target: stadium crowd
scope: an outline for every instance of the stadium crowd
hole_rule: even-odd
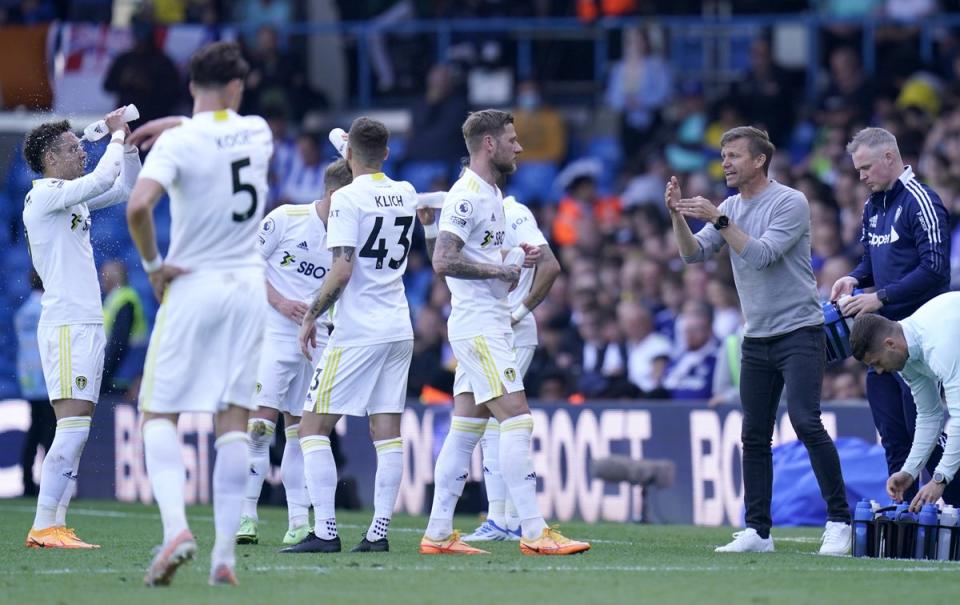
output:
[[[601,398],[692,399],[726,403],[736,398],[733,357],[742,321],[729,263],[722,257],[704,265],[682,265],[663,202],[665,184],[671,175],[679,176],[686,195],[702,195],[718,203],[728,195],[719,165],[719,136],[730,127],[748,123],[768,130],[777,148],[770,176],[803,192],[811,205],[813,262],[821,295],[825,301],[835,280],[851,271],[860,256],[861,213],[869,192],[860,182],[844,146],[865,125],[882,126],[897,136],[904,160],[940,195],[952,217],[954,288],[960,288],[960,46],[949,34],[937,42],[934,63],[923,64],[917,54],[889,50],[917,32],[903,25],[878,36],[878,63],[885,67],[869,76],[862,63],[860,30],[831,28],[823,32],[824,73],[814,103],[805,102],[803,75],[777,65],[768,35],[760,33],[750,47],[748,68],[723,91],[676,75],[660,30],[636,28],[615,36],[617,50],[604,91],[588,123],[614,125],[604,130],[570,119],[570,111],[537,80],[518,81],[512,103],[523,153],[521,167],[505,189],[531,208],[564,269],[546,300],[535,310],[541,343],[525,381],[530,396],[549,401]],[[250,35],[244,41],[252,66],[245,110],[267,116],[277,141],[271,172],[271,204],[308,203],[320,194],[323,171],[334,155],[323,134],[334,124],[309,118],[307,110],[325,105],[323,94],[310,90],[302,71],[303,56],[278,35],[282,25],[303,12],[299,3],[277,0],[236,2],[153,2],[153,13],[138,12],[133,24],[243,20]],[[420,191],[445,190],[452,184],[464,145],[458,128],[470,108],[466,76],[483,52],[459,54],[429,69],[422,94],[410,107],[411,129],[395,136],[388,170],[394,178],[411,180]],[[416,337],[409,389],[410,396],[451,392],[454,362],[444,330],[451,297],[443,281],[435,278],[418,232],[405,281]],[[646,11],[647,2],[384,2],[339,2],[344,20],[390,14],[397,19],[470,16],[596,16],[592,11],[622,5],[623,15]],[[863,399],[863,368],[853,360],[827,369],[824,399]],[[6,23],[17,23],[69,16],[69,2],[4,2]],[[156,91],[131,91],[105,74],[104,86],[123,103],[136,102],[143,112]],[[811,9],[843,16],[843,1],[784,3],[784,10]],[[388,91],[407,76],[373,61],[378,88]],[[99,19],[112,20],[132,2],[83,3],[101,8]],[[154,49],[152,58],[135,55],[132,64],[157,71],[171,68]],[[911,2],[920,17],[951,2]],[[896,9],[897,2],[871,2],[870,14]],[[154,116],[183,108],[175,97],[167,106],[151,108]],[[8,196],[17,198],[8,175]],[[758,2],[732,2],[747,8]]]

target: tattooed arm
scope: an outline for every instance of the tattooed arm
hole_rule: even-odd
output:
[[[469,261],[463,258],[462,252],[465,242],[456,235],[447,231],[441,231],[437,238],[432,259],[434,271],[440,276],[447,276],[455,278],[472,280],[487,279],[498,279],[509,282],[514,282],[519,280],[520,265],[502,265]]]
[[[331,269],[326,277],[320,290],[304,316],[300,330],[299,339],[302,353],[312,362],[311,350],[316,347],[316,319],[332,307],[338,299],[352,276],[355,247],[332,247],[333,260]]]

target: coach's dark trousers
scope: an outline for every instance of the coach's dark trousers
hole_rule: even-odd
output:
[[[884,448],[889,474],[900,471],[909,454],[915,432],[916,406],[909,387],[897,373],[876,374],[871,367],[868,371],[866,382],[867,396],[873,418]],[[960,504],[960,481],[952,481],[947,487],[943,495],[944,501],[955,506]],[[943,452],[942,446],[938,443],[932,452],[925,467],[931,475],[939,462]],[[918,491],[918,485],[916,481],[904,495],[905,501],[910,502]]]
[[[827,504],[827,520],[849,523],[851,519],[837,450],[821,421],[820,399],[825,363],[825,337],[821,326],[801,328],[783,335],[766,338],[743,338],[740,389],[743,411],[742,433],[745,516],[746,526],[755,529],[761,537],[767,538],[772,524],[771,513],[773,470],[771,444],[780,399],[785,385],[788,415],[799,439],[805,446],[823,497]]]

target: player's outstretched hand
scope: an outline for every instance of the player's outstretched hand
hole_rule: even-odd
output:
[[[125,129],[125,122],[123,115],[126,106],[123,106],[110,112],[105,115],[104,120],[109,132],[112,133],[119,130],[122,131]]]
[[[670,212],[675,214],[679,211],[678,207],[681,197],[681,190],[679,182],[676,176],[672,176],[666,185],[664,198],[666,206]]]
[[[305,302],[288,299],[284,299],[277,304],[277,310],[283,315],[292,321],[297,324],[301,324],[305,315],[310,307]]]
[[[183,118],[179,116],[172,116],[152,120],[138,127],[130,136],[126,141],[129,144],[139,147],[141,151],[147,151],[152,147],[158,137],[166,130],[178,126],[182,123]]]
[[[311,321],[301,323],[299,334],[299,341],[302,354],[310,361],[313,362],[311,353],[316,347],[316,322],[311,320]]]
[[[434,224],[436,217],[435,209],[431,207],[418,207],[416,210],[417,216],[420,223],[425,226]]]
[[[521,242],[519,245],[523,250],[525,254],[523,265],[524,268],[530,268],[535,266],[539,261],[541,254],[540,248],[524,242]]]
[[[896,502],[902,502],[904,493],[914,483],[914,478],[908,473],[901,471],[895,473],[889,477],[886,486],[888,495]]]
[[[842,295],[852,295],[853,290],[858,283],[856,278],[849,276],[844,276],[837,280],[831,288],[830,301],[838,301]]]
[[[188,270],[164,263],[161,268],[148,274],[148,277],[157,300],[162,302],[165,291],[169,283],[170,283],[179,276],[189,272]]]

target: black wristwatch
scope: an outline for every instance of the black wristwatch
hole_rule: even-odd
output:
[[[935,471],[932,478],[933,482],[939,485],[946,485],[950,482],[942,472]]]
[[[729,217],[725,215],[720,215],[716,221],[712,224],[717,230],[721,230],[729,226]]]
[[[877,296],[879,301],[884,304],[888,304],[888,297],[887,292],[885,288],[881,288],[876,291]]]

